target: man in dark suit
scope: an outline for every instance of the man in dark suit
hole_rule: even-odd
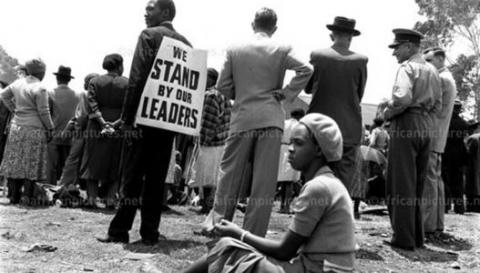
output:
[[[355,158],[361,142],[362,126],[361,108],[360,103],[363,96],[367,77],[367,57],[349,50],[350,45],[353,37],[361,34],[355,27],[355,20],[343,17],[335,17],[334,22],[326,27],[333,32],[329,35],[334,43],[330,48],[312,51],[310,62],[314,67],[314,73],[305,91],[313,96],[307,113],[315,112],[324,114],[335,120],[339,126],[344,140],[343,147],[343,157],[336,167],[336,174],[350,192],[352,188],[351,182],[355,167]]]
[[[454,212],[458,214],[463,214],[465,210],[463,197],[465,189],[464,186],[464,176],[463,169],[466,165],[468,156],[464,140],[468,135],[468,123],[459,115],[462,111],[462,104],[458,99],[454,103],[454,107],[448,131],[444,155],[442,159],[442,170],[441,174],[445,185],[445,211],[447,214],[453,202],[454,206]]]
[[[161,214],[164,183],[168,169],[173,140],[175,133],[162,129],[140,126],[133,128],[136,113],[145,84],[161,43],[164,37],[170,37],[190,45],[186,38],[174,30],[171,22],[175,16],[176,10],[173,0],[150,0],[146,7],[145,19],[147,28],[141,32],[135,51],[130,73],[128,90],[124,102],[122,117],[123,124],[122,128],[127,138],[125,148],[123,162],[122,186],[123,190],[119,208],[109,227],[107,238],[97,238],[102,242],[120,242],[127,243],[129,239],[128,233],[132,226],[137,208],[141,209],[141,222],[140,233],[143,243],[149,245],[156,244],[160,235],[158,231]]]

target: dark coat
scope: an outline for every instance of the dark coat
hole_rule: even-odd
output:
[[[191,45],[185,37],[175,31],[171,23],[165,22],[156,27],[148,28],[142,31],[138,40],[133,59],[130,73],[127,93],[125,97],[122,115],[122,120],[131,125],[134,121],[144,87],[150,71],[152,67],[164,36],[179,40],[190,46]]]
[[[468,134],[468,123],[464,120],[457,114],[453,113],[449,128],[445,150],[442,159],[444,163],[449,165],[464,166],[466,163],[467,156],[467,152],[464,141]]]
[[[113,122],[120,118],[124,99],[127,89],[128,79],[114,74],[107,74],[95,78],[90,83],[88,93],[88,99],[90,108],[89,119],[87,124],[84,153],[82,158],[81,177],[85,179],[112,180],[118,179],[119,171],[120,157],[122,145],[122,139],[118,133],[111,137],[99,135],[102,129],[95,117],[102,116],[106,122]]]
[[[312,100],[309,107],[308,113],[314,112],[324,114],[330,117],[336,121],[342,133],[344,145],[359,145],[361,141],[362,129],[362,120],[360,103],[363,96],[367,77],[367,66],[368,58],[360,54],[351,51],[345,52],[340,52],[332,47],[311,52],[310,62],[314,67],[314,73],[309,83],[305,89],[306,92],[313,94]]]

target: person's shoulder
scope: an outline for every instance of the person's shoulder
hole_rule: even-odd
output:
[[[320,196],[331,195],[331,192],[342,185],[342,184],[338,178],[336,177],[331,173],[326,173],[328,174],[322,174],[317,176],[311,180],[309,181],[304,185],[305,191],[308,191],[310,195],[316,196]]]
[[[352,51],[353,54],[351,56],[352,59],[357,60],[361,62],[366,62],[364,63],[368,62],[368,57],[365,55],[360,53],[354,52]]]
[[[330,47],[326,48],[319,48],[315,49],[311,52],[311,56],[314,57],[327,57],[331,56],[333,52],[332,51]]]

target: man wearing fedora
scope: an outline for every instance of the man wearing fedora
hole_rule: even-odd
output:
[[[55,185],[60,178],[65,161],[68,155],[71,143],[71,138],[66,131],[67,124],[68,124],[75,114],[76,107],[79,102],[79,95],[68,86],[70,80],[74,78],[71,74],[71,68],[66,66],[60,65],[57,72],[53,73],[56,77],[58,86],[56,88],[49,92],[49,98],[54,126],[54,129],[52,141],[48,145],[47,170],[47,183]]]
[[[331,32],[330,37],[333,42],[332,46],[324,49],[314,50],[311,54],[310,62],[314,67],[314,73],[305,91],[313,96],[307,113],[315,112],[324,114],[335,120],[339,126],[344,140],[343,147],[343,155],[341,160],[336,166],[336,174],[350,192],[352,188],[351,181],[356,166],[355,160],[361,141],[362,129],[361,103],[367,78],[367,57],[349,50],[353,36],[359,36],[361,32],[355,29],[356,20],[338,16],[334,18],[334,23],[326,26]]]
[[[420,208],[429,156],[434,117],[440,112],[442,99],[440,79],[435,67],[426,62],[419,52],[420,42],[423,37],[421,33],[407,29],[394,29],[395,41],[388,47],[394,50],[393,54],[400,65],[394,83],[391,98],[383,103],[384,109],[384,118],[391,122],[390,131],[391,142],[389,147],[386,192],[386,199],[393,232],[391,241],[384,242],[393,246],[408,250],[413,250],[417,247],[422,247],[424,243],[424,235],[423,216]]]

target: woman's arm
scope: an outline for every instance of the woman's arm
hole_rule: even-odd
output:
[[[44,88],[40,88],[37,93],[35,97],[36,101],[37,111],[41,120],[42,123],[46,130],[50,131],[54,129],[54,125],[51,117],[47,90]]]
[[[0,88],[0,100],[3,101],[3,102],[5,106],[9,111],[13,113],[15,108],[15,105],[13,101],[14,97],[12,87],[13,89],[13,85],[10,85],[5,88],[6,89],[1,90]]]
[[[90,111],[89,117],[96,120],[100,125],[102,129],[106,127],[107,123],[104,119],[101,112],[100,111],[96,97],[96,87],[94,83],[90,83],[88,89],[88,95],[87,95]]]
[[[228,236],[239,240],[243,239],[243,241],[265,254],[279,260],[289,260],[295,257],[299,248],[307,239],[307,237],[302,236],[290,230],[288,230],[284,237],[279,241],[264,238],[250,233],[242,229],[235,224],[226,220],[223,220],[215,226],[215,231],[222,236]]]

